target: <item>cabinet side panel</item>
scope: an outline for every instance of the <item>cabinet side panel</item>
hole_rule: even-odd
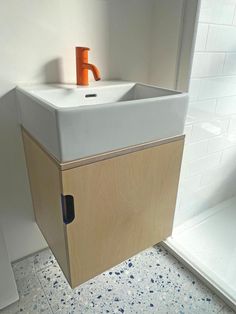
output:
[[[68,251],[69,251],[72,286],[75,286],[91,278],[143,250],[157,243],[171,235],[183,147],[183,140],[169,143],[87,165],[63,171],[63,193],[73,195],[75,207],[75,218],[73,222],[67,225]]]
[[[61,178],[60,171],[52,160],[47,155],[33,140],[23,129],[22,134],[24,143],[25,153],[32,197],[36,221],[49,246],[56,258],[69,282],[70,282],[70,276],[68,264],[65,231],[62,214],[61,201]]]

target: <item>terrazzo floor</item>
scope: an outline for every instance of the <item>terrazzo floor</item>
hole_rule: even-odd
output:
[[[19,313],[70,314],[75,313],[82,314],[87,313],[91,314],[120,313],[171,313],[177,313],[181,314],[188,313],[218,313],[222,314],[233,313],[225,304],[178,261],[159,245],[145,251],[122,263],[73,290],[69,286],[50,250],[45,250],[12,264],[20,297],[19,301],[1,311],[0,314],[12,314]]]

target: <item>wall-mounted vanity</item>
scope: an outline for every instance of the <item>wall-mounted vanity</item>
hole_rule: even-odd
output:
[[[131,82],[115,82],[109,81],[96,83],[89,87],[79,87],[72,85],[49,85],[21,87],[17,89],[17,98],[20,105],[22,130],[27,164],[36,221],[72,287],[82,283],[150,246],[171,235],[184,140],[183,131],[188,99],[187,94]]]

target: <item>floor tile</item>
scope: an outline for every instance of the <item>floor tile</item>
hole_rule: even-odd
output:
[[[29,299],[29,300],[35,295],[39,293],[42,289],[39,281],[35,274],[31,274],[23,278],[17,279],[16,280],[17,287],[19,295],[20,298]]]
[[[73,291],[68,284],[68,283],[63,273],[57,264],[54,264],[49,267],[41,270],[36,273],[37,276],[44,290],[47,294],[48,296],[51,292],[55,293],[53,292],[60,290],[68,289],[68,291]]]
[[[53,264],[57,263],[50,249],[45,249],[31,256],[29,256],[25,258],[15,262],[12,264],[13,270],[16,278],[19,279],[34,273]]]
[[[0,313],[5,314],[31,313],[82,314],[126,313],[130,314],[135,313],[171,313],[188,314],[215,313],[228,314],[233,313],[223,302],[175,258],[161,246],[157,245],[142,252],[83,284],[75,289],[71,289],[50,250],[45,250],[24,259],[13,264],[14,271],[20,296],[20,300]]]
[[[20,279],[24,277],[34,273],[35,272],[34,265],[34,256],[30,256],[18,261],[12,264],[13,271],[15,276],[15,278]]]
[[[54,256],[53,256],[52,252],[48,249],[41,251],[35,254],[34,257],[34,265],[35,271],[38,271],[47,267],[53,264],[57,263]]]
[[[52,312],[46,297],[43,291],[42,290],[35,294],[29,299],[30,298],[20,298],[20,300],[4,309],[4,310],[0,311],[1,314],[21,314],[19,313],[26,314],[36,314],[41,313],[46,314],[50,314],[54,313]]]
[[[235,313],[233,310],[226,306],[225,307],[224,306],[222,310],[221,308],[221,311],[218,313],[223,314],[231,314]]]

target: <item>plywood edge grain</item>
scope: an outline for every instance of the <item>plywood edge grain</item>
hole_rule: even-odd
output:
[[[22,128],[22,135],[24,146],[25,156],[33,205],[36,222],[45,239],[56,258],[68,282],[71,282],[70,265],[69,261],[67,237],[66,227],[63,222],[61,204],[62,182],[61,173],[56,164],[39,146],[29,134]]]

